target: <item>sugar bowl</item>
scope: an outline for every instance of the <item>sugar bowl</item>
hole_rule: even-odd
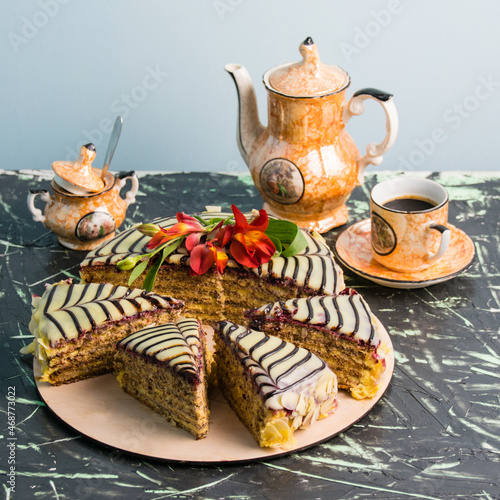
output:
[[[135,202],[135,198],[139,185],[136,174],[132,171],[117,174],[116,176],[107,171],[102,179],[102,170],[90,167],[95,155],[95,148],[91,143],[81,147],[79,159],[74,162],[54,162],[53,167],[55,176],[51,183],[52,193],[45,189],[32,189],[28,194],[27,203],[34,221],[42,223],[57,235],[59,243],[69,249],[87,251],[93,249],[113,237],[125,218],[127,207]],[[131,188],[122,199],[120,192],[128,180],[131,180]],[[46,204],[43,211],[35,207],[35,201],[38,196]]]

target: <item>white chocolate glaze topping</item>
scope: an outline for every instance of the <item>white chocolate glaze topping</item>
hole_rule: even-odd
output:
[[[316,420],[325,416],[332,412],[336,406],[337,378],[324,361],[307,350],[282,340],[228,321],[222,321],[215,324],[214,329],[229,347],[235,351],[241,361],[253,378],[266,406],[271,410],[285,410],[293,421],[293,429],[307,427]]]
[[[340,292],[344,288],[343,273],[339,266],[335,263],[332,253],[319,234],[314,234],[304,231],[308,246],[300,253],[291,257],[274,256],[269,262],[257,268],[248,270],[260,276],[294,281],[299,287],[305,287],[318,292],[329,295]],[[115,265],[120,261],[128,257],[141,255],[150,252],[146,247],[151,238],[144,235],[133,227],[105,243],[88,254],[81,264],[82,268],[88,266]],[[189,265],[189,255],[180,248],[167,257],[166,263]],[[164,228],[168,228],[174,225],[177,221],[175,217],[157,218],[152,222]],[[233,214],[217,212],[205,212],[199,216],[207,220],[217,217],[225,218]],[[241,268],[243,267],[230,257],[227,266],[231,268]],[[244,214],[249,219],[254,216],[252,212]]]
[[[117,347],[134,352],[153,358],[158,361],[166,363],[178,372],[188,376],[199,378],[200,357],[202,352],[202,346],[200,338],[200,330],[201,326],[198,320],[185,318],[173,323],[148,327],[132,334],[118,342]]]
[[[167,296],[162,296],[139,289],[132,289],[122,286],[116,286],[109,284],[74,284],[69,280],[47,286],[43,297],[33,297],[33,303],[34,309],[29,327],[32,334],[37,338],[44,339],[50,346],[54,346],[60,342],[75,339],[84,333],[95,329],[109,322],[116,322],[128,317],[149,311],[182,307],[183,302]]]
[[[368,305],[358,293],[353,293],[348,295],[326,296],[318,296],[281,301],[265,305],[258,309],[250,311],[249,315],[257,319],[260,317],[273,320],[285,319],[327,328],[340,334],[376,347],[380,344],[380,337],[379,333],[380,323],[375,320]]]

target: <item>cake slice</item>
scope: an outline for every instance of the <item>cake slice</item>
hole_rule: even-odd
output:
[[[376,317],[372,314],[368,305],[360,295],[351,289],[346,289],[345,293],[335,296],[310,297],[272,303],[247,312],[247,316],[251,321],[250,326],[279,337],[311,351],[324,360],[337,375],[339,388],[348,390],[354,398],[359,399],[371,397],[377,393],[379,380],[385,369],[385,349],[380,340],[380,332],[382,326]]]
[[[38,380],[55,385],[74,382],[112,371],[115,344],[124,337],[153,323],[165,323],[177,318],[183,305],[182,301],[142,290],[107,284],[73,284],[71,279],[47,286],[43,297],[33,296],[34,309],[29,327],[35,338],[31,344],[22,349],[22,353],[33,353],[41,364],[41,375]]]
[[[206,367],[204,355],[206,351],[205,334],[198,319],[182,319],[176,322],[146,328],[122,339],[117,345],[114,366],[118,381],[123,390],[164,417],[170,422],[188,431],[198,439],[206,437],[209,424],[209,412],[207,392]]]
[[[336,376],[325,362],[310,352],[273,336],[241,326],[229,321],[222,321],[214,324],[218,384],[228,403],[261,447],[277,447],[290,448],[295,444],[294,430],[306,428],[316,421],[334,412],[337,404],[336,396],[337,390]]]

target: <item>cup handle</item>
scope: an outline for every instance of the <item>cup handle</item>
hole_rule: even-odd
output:
[[[45,223],[45,217],[40,209],[36,208],[34,204],[35,198],[40,195],[41,200],[47,203],[51,202],[51,197],[48,191],[44,189],[33,189],[28,193],[27,201],[28,207],[32,215],[33,221]]]
[[[451,232],[449,228],[445,226],[440,224],[433,223],[428,227],[431,229],[435,229],[441,233],[441,241],[440,246],[438,250],[435,254],[431,254],[427,256],[426,261],[429,262],[434,262],[440,259],[448,249],[451,237]]]
[[[132,204],[136,202],[136,195],[138,191],[139,185],[138,179],[134,171],[127,172],[121,173],[117,175],[118,181],[118,192],[122,189],[128,179],[130,179],[132,184],[131,188],[126,194],[124,199],[127,207]]]
[[[373,99],[382,105],[386,115],[386,134],[385,138],[380,144],[370,143],[366,146],[366,150],[367,154],[358,160],[358,185],[363,184],[364,178],[364,170],[370,164],[379,165],[383,160],[382,155],[390,149],[394,143],[398,132],[398,114],[393,99],[393,95],[377,89],[371,88],[364,88],[354,93],[344,110],[343,115],[343,121],[345,125],[355,115],[361,115],[365,110],[363,101],[367,99]]]

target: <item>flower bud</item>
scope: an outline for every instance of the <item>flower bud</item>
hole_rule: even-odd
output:
[[[152,223],[145,223],[147,224],[142,224],[136,229],[139,231],[143,234],[147,236],[152,237],[159,231],[161,230],[160,226],[157,225]]]
[[[131,256],[117,263],[117,267],[121,270],[123,271],[127,271],[133,269],[138,263],[141,259],[142,258],[141,254],[136,256]]]

